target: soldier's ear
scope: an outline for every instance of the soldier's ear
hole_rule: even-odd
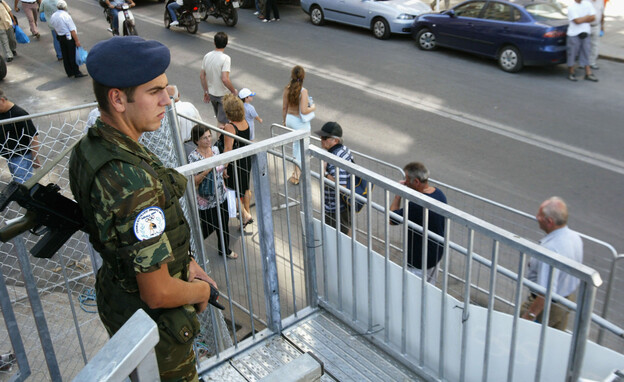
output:
[[[119,89],[115,88],[111,88],[108,93],[109,103],[111,106],[111,108],[117,112],[121,113],[125,111],[125,105],[127,101],[125,93]]]

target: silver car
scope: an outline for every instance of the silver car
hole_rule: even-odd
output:
[[[418,15],[432,11],[430,6],[419,0],[301,0],[301,6],[304,12],[310,15],[311,22],[315,25],[322,25],[326,20],[371,29],[375,37],[381,39],[388,39],[391,33],[404,34],[409,34],[414,20]]]

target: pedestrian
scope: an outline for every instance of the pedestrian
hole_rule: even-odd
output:
[[[262,124],[262,120],[259,116],[255,108],[251,103],[256,93],[247,88],[244,88],[239,91],[239,98],[243,101],[245,110],[245,119],[249,125],[250,131],[250,140],[254,141],[255,137],[255,120]]]
[[[28,20],[30,29],[32,36],[38,39],[40,38],[40,33],[39,33],[37,24],[39,17],[38,10],[39,4],[39,0],[15,0],[14,5],[15,12],[18,13],[20,9],[17,4],[21,1],[24,11]]]
[[[321,130],[315,132],[321,139],[322,148],[335,155],[349,162],[353,161],[352,155],[349,148],[343,144],[343,131],[340,125],[336,122],[327,122],[322,126]],[[335,187],[334,185],[325,184],[324,189],[324,196],[325,224],[336,227],[337,213],[337,205]],[[340,168],[339,173],[336,173],[336,166],[330,163],[325,163],[324,177],[335,183],[337,179],[340,186],[347,187],[349,174],[344,169]],[[340,203],[340,231],[347,235],[351,236],[351,213],[346,203]]]
[[[58,61],[62,61],[62,53],[60,43],[57,36],[56,32],[52,26],[49,21],[54,13],[58,10],[57,6],[58,0],[42,0],[41,5],[40,3],[39,11],[44,13],[49,28],[51,32],[53,44],[56,55]]]
[[[93,80],[94,91],[101,114],[95,124],[73,149],[69,163],[70,187],[83,215],[90,241],[95,249],[102,254],[103,264],[96,276],[96,294],[99,315],[109,335],[113,336],[138,309],[143,309],[158,325],[159,342],[154,346],[161,380],[198,380],[192,339],[201,331],[196,313],[204,311],[212,292],[216,292],[216,286],[190,254],[190,229],[178,200],[185,194],[187,179],[174,169],[165,167],[157,157],[138,141],[143,133],[158,130],[170,100],[166,90],[168,81],[165,72],[170,62],[170,49],[156,41],[147,41],[137,36],[116,36],[94,45],[87,58],[87,69]],[[111,70],[118,66],[125,70]]]
[[[239,255],[230,249],[229,218],[227,194],[223,177],[224,165],[211,168],[194,175],[195,188],[202,188],[202,182],[208,182],[206,187],[209,192],[201,196],[199,189],[197,193],[197,201],[199,212],[200,224],[204,240],[212,233],[217,231],[218,245],[218,252],[219,256],[223,256],[223,249],[225,249],[227,258],[232,259],[237,259]],[[212,138],[211,131],[206,127],[202,125],[195,125],[192,129],[191,134],[193,142],[196,144],[197,148],[188,155],[188,162],[191,163],[220,154],[216,145],[212,146]],[[221,226],[219,223],[219,218],[221,221]],[[215,192],[215,185],[217,189]]]
[[[424,164],[417,162],[410,162],[404,168],[405,178],[400,183],[426,196],[446,204],[447,200],[445,195],[440,189],[430,185],[428,181],[430,173]],[[422,278],[423,274],[422,234],[409,227],[408,233],[407,262],[409,271]],[[443,244],[429,236],[427,244],[427,254],[426,258],[427,276],[427,281],[435,283],[437,272],[437,266],[443,255]],[[433,232],[440,236],[444,236],[445,225],[445,221],[444,217],[434,212],[429,212],[428,231]],[[407,219],[411,222],[422,227],[423,223],[423,208],[420,204],[410,201],[408,205],[408,214]],[[404,208],[401,208],[401,197],[396,195],[390,207],[393,212],[401,216],[404,216]],[[395,225],[400,223],[395,219],[391,219],[390,224]]]
[[[81,46],[80,42],[77,35],[77,30],[72,18],[67,11],[67,4],[65,0],[58,0],[57,5],[57,11],[53,13],[53,14],[48,22],[56,32],[61,48],[62,56],[65,70],[68,77],[72,77],[79,78],[87,76],[79,70],[79,67],[76,63],[76,48]]]
[[[119,11],[124,4],[127,4],[131,8],[135,6],[135,3],[131,0],[104,0],[105,4],[107,7],[107,11],[110,13],[112,34],[115,35],[119,35],[119,24],[118,15]]]
[[[541,246],[558,254],[580,263],[583,261],[583,242],[578,233],[569,229],[567,225],[568,217],[568,209],[565,201],[558,197],[551,197],[540,205],[536,218],[540,227],[547,235],[539,241]],[[577,278],[557,269],[552,269],[552,292],[566,298],[571,301],[576,301],[575,293],[580,283]],[[520,313],[522,318],[534,321],[541,322],[545,299],[540,293],[531,292],[528,299],[523,305]],[[551,266],[535,259],[531,258],[528,264],[527,278],[543,287],[548,288],[551,270]],[[548,326],[564,331],[567,327],[569,312],[568,308],[559,303],[553,302],[550,312]]]
[[[229,163],[225,170],[224,175],[226,186],[230,189],[238,192],[238,197],[241,201],[240,217],[243,224],[243,228],[254,222],[250,212],[251,194],[250,186],[251,158],[246,157],[236,161],[237,174],[234,174],[234,168],[233,163]],[[245,118],[245,112],[243,103],[238,96],[232,94],[228,94],[223,97],[223,107],[229,122],[224,126],[224,130],[230,133],[247,140],[250,140],[250,130]],[[224,148],[224,153],[236,149],[246,146],[247,144],[228,136],[222,134],[219,139],[223,142],[221,144]],[[235,182],[238,181],[238,186]]]
[[[5,54],[6,62],[11,62],[17,53],[16,49],[17,47],[17,43],[13,27],[13,17],[10,6],[3,0],[0,0],[1,4],[0,9],[0,44],[1,44]]]
[[[261,20],[266,23],[272,21],[280,21],[279,11],[275,0],[266,0],[265,3],[265,7],[264,18]],[[271,18],[271,10],[273,13],[274,18]]]
[[[262,13],[260,5],[260,0],[255,0],[255,6],[256,12],[255,10],[254,15],[259,16],[257,17],[262,18]]]
[[[585,79],[596,83],[598,80],[592,72],[590,66],[590,62],[591,46],[590,41],[591,25],[595,20],[595,10],[589,0],[575,0],[568,6],[568,13],[569,23],[567,31],[567,55],[568,79],[572,81],[577,81],[575,73],[575,68],[576,58],[578,57],[579,66],[584,67],[585,71]]]
[[[291,78],[289,84],[284,88],[283,95],[283,109],[282,113],[283,117],[282,122],[285,126],[295,130],[303,129],[309,131],[311,130],[310,120],[306,121],[302,119],[302,115],[307,115],[316,110],[316,106],[312,101],[307,89],[303,87],[303,82],[305,78],[305,72],[302,66],[296,65],[291,71]],[[295,158],[295,164],[293,173],[289,179],[290,184],[298,185],[301,172],[301,155],[299,141],[293,142],[293,154]]]
[[[168,93],[173,100],[173,107],[175,107],[176,113],[178,116],[178,125],[181,139],[184,145],[185,153],[187,158],[191,152],[197,148],[196,144],[192,139],[191,132],[196,123],[186,118],[181,117],[180,114],[193,118],[200,121],[202,120],[199,112],[195,106],[190,102],[182,101],[180,100],[181,94],[178,90],[177,86],[173,85],[169,85],[167,88]]]
[[[237,92],[230,80],[231,58],[223,52],[228,42],[228,35],[224,32],[217,32],[214,37],[214,41],[215,49],[204,56],[202,63],[202,68],[200,74],[200,79],[202,87],[204,91],[204,102],[212,104],[218,123],[218,127],[222,128],[228,121],[223,108],[222,97],[229,93],[236,95]]]
[[[591,4],[593,5],[595,12],[595,18],[593,22],[591,22],[590,43],[590,55],[589,60],[590,68],[595,70],[599,69],[597,61],[599,54],[599,43],[601,35],[602,28],[604,23],[604,4],[603,0],[591,0]]]
[[[33,175],[33,168],[39,168],[38,149],[39,149],[38,132],[31,119],[13,123],[0,125],[0,137],[1,155],[7,160],[8,164],[9,170],[16,182],[23,183]],[[20,117],[29,115],[25,110],[8,100],[4,92],[0,88],[0,120]]]

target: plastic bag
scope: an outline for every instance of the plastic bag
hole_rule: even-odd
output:
[[[19,25],[15,25],[14,28],[15,35],[17,43],[26,44],[30,42],[30,40],[26,34],[24,32]]]
[[[76,47],[76,64],[79,66],[85,64],[87,59],[88,53],[85,49],[80,46],[81,47]]]
[[[45,15],[45,13],[44,12],[40,12],[39,14],[39,18],[41,22],[45,22],[47,21]]]

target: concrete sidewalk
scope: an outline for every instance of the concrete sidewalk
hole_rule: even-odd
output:
[[[606,59],[624,63],[624,0],[609,0],[605,9],[604,35],[600,41],[599,52],[599,59]]]

